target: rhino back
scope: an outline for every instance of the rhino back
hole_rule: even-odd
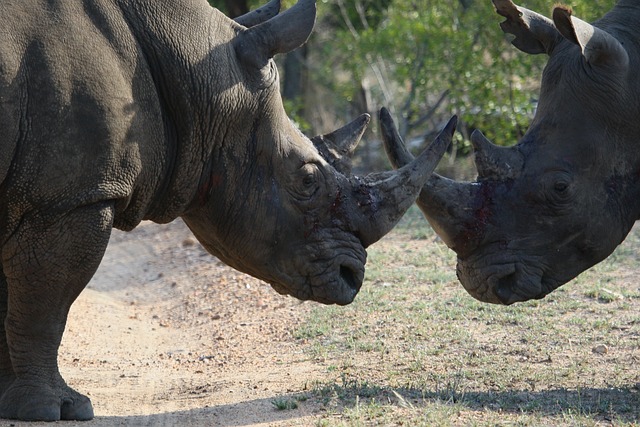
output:
[[[112,199],[116,206],[115,226],[126,229],[133,228],[147,213],[154,196],[163,183],[168,154],[162,108],[151,74],[127,22],[113,1],[5,1],[1,7],[0,26],[3,35],[0,44],[0,199],[6,207],[0,213],[0,224],[6,230],[26,212],[37,210],[47,215],[56,215],[74,207]]]

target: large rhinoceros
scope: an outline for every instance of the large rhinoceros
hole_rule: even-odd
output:
[[[469,293],[481,301],[506,304],[543,297],[605,258],[622,242],[640,214],[640,150],[637,145],[640,132],[640,80],[636,74],[640,68],[640,1],[622,0],[605,16],[592,25],[573,17],[570,8],[555,6],[552,20],[515,5],[509,0],[493,0],[497,12],[507,18],[501,25],[504,31],[515,36],[512,43],[527,54],[546,53],[550,57],[543,74],[538,107],[529,129],[517,145],[507,148],[493,145],[479,132],[472,133],[478,177],[475,183],[459,183],[434,174],[423,189],[418,204],[435,230],[458,255],[457,277]],[[411,159],[400,142],[391,121],[386,118],[387,152],[395,165],[402,165]]]
[[[451,127],[417,161],[400,170],[359,177],[349,174],[348,156],[370,119],[365,115],[336,132],[309,140],[294,127],[284,112],[273,56],[304,44],[315,23],[315,1],[303,0],[279,16],[278,0],[233,22],[203,0],[6,0],[0,5],[0,298],[0,417],[25,420],[92,419],[91,400],[68,387],[58,371],[57,354],[69,307],[93,275],[103,255],[113,226],[128,231],[144,219],[164,224],[181,216],[206,249],[231,266],[268,282],[279,292],[323,303],[350,304],[363,281],[366,248],[389,231],[413,202],[451,139]]]

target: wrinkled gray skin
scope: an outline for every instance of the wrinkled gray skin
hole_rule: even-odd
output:
[[[640,132],[640,82],[637,73],[640,68],[640,1],[620,1],[613,10],[592,26],[572,16],[568,9],[559,6],[554,9],[553,20],[516,6],[510,0],[493,0],[498,13],[507,18],[501,25],[504,31],[515,36],[512,43],[524,52],[549,54],[549,60],[543,74],[538,108],[528,131],[514,147],[504,148],[493,145],[477,131],[472,135],[478,172],[477,182],[458,183],[436,175],[432,175],[417,202],[434,229],[458,255],[457,275],[469,294],[482,301],[504,304],[541,298],[608,256],[622,242],[640,214],[640,150],[637,145]],[[393,130],[387,125],[387,148],[393,163],[401,165],[410,159]]]
[[[143,219],[165,223],[181,216],[207,250],[235,268],[269,282],[279,292],[324,303],[348,304],[355,297],[363,281],[366,247],[386,234],[414,201],[449,142],[451,134],[441,137],[415,161],[403,169],[360,177],[349,175],[349,157],[370,118],[365,115],[336,132],[313,139],[318,148],[292,125],[284,112],[278,86],[278,74],[271,56],[293,50],[305,42],[315,22],[315,1],[303,0],[279,16],[278,0],[234,22],[210,7],[205,0],[5,0],[0,10],[0,320],[0,417],[26,420],[91,419],[93,412],[90,400],[67,386],[58,371],[57,354],[69,307],[94,273],[105,251],[112,227],[130,231]]]

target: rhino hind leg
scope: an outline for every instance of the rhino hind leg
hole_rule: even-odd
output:
[[[0,418],[47,421],[68,420],[87,420],[93,418],[93,410],[90,400],[68,386],[60,375],[57,362],[58,350],[66,323],[69,308],[96,271],[108,243],[113,219],[113,203],[106,203],[78,208],[54,220],[34,215],[23,221],[8,243],[2,249],[2,265],[6,279],[8,307],[5,318],[5,333],[14,379],[0,397]],[[0,339],[0,351],[3,343]]]

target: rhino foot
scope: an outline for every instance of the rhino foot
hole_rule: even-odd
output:
[[[0,375],[0,399],[4,394],[7,389],[8,390],[14,381],[15,380],[15,376],[11,373],[10,375]]]
[[[49,386],[20,384],[18,379],[5,392],[0,399],[0,418],[30,421],[89,420],[94,417],[92,405],[89,398],[77,392],[65,384],[58,389],[54,389]]]

